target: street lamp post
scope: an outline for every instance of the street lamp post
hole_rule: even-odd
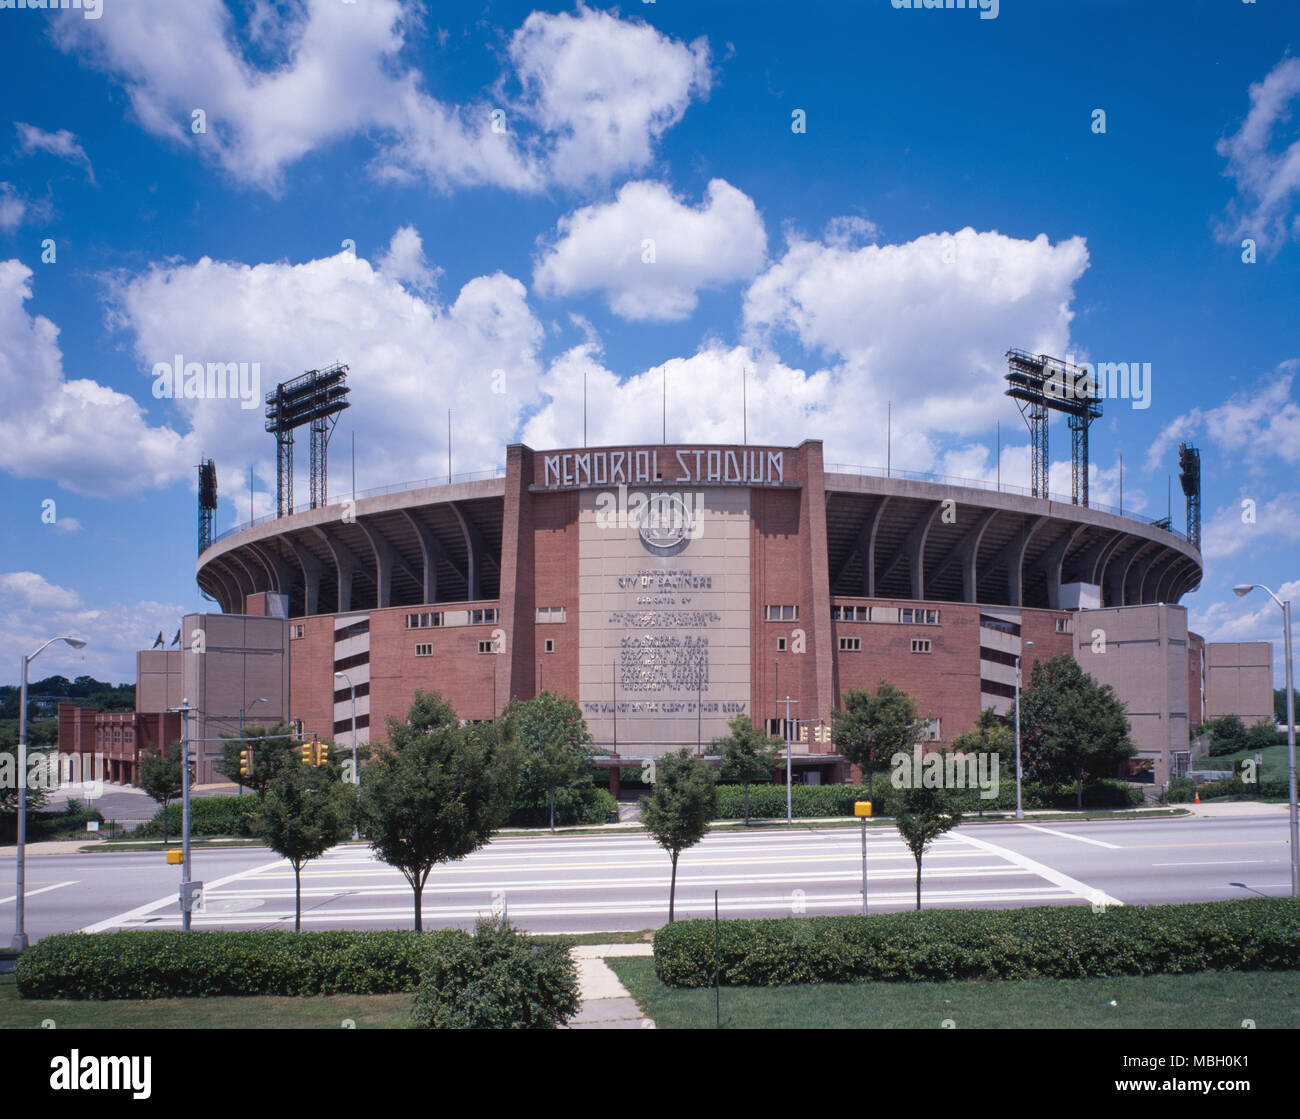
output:
[[[25,931],[25,854],[26,832],[26,772],[27,768],[26,727],[28,665],[50,645],[62,640],[74,649],[84,648],[86,641],[77,638],[63,636],[49,639],[30,656],[24,655],[20,657],[20,712],[17,751],[17,780],[18,802],[16,842],[16,894],[15,933],[10,948],[16,952],[24,951],[29,944]]]
[[[1016,802],[1015,819],[1023,819],[1022,794],[1021,732],[1020,719],[1021,661],[1021,654],[1016,654],[1015,708],[1015,758],[1016,780]],[[1022,649],[1032,648],[1035,642],[1027,641],[1023,643]]]
[[[1267,587],[1261,584],[1241,584],[1233,587],[1234,593],[1240,597],[1257,588],[1265,591],[1282,610],[1283,620],[1288,759],[1290,851],[1291,897],[1300,896],[1300,817],[1297,810],[1297,792],[1294,697],[1292,655],[1291,616],[1291,600],[1283,601]]]
[[[359,776],[356,734],[355,685],[346,672],[334,672],[335,679],[344,679],[350,688],[351,696],[351,740],[352,762],[352,777],[354,788],[359,785]],[[354,823],[353,841],[359,840],[359,827]]]

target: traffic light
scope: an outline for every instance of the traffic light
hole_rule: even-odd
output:
[[[317,764],[323,766],[328,764],[328,743],[320,743],[318,747],[318,759]]]
[[[252,758],[252,752],[250,748],[245,748],[240,750],[240,762],[239,771],[242,776],[251,776],[253,767]]]
[[[301,754],[302,764],[309,766],[313,764],[312,751],[312,745],[309,743],[303,743],[301,747]]]

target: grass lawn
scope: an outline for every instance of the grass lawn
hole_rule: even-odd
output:
[[[1287,745],[1283,743],[1266,747],[1259,751],[1262,763],[1259,775],[1260,779],[1285,779],[1288,774]],[[1233,768],[1232,763],[1246,759],[1253,759],[1257,750],[1243,750],[1226,755],[1205,757],[1201,763],[1205,769],[1220,769],[1225,770]]]
[[[116,1029],[166,1029],[341,1028],[344,1019],[352,1020],[357,1028],[408,1028],[412,994],[294,997],[222,997],[177,999],[92,1001],[72,1000],[30,1000],[19,997],[13,973],[0,976],[0,1028],[39,1028],[43,1020],[52,1018],[57,1028]]]
[[[721,988],[721,1017],[724,1028],[939,1028],[949,1019],[959,1028],[1118,1028],[1133,1029],[1242,1028],[1243,1019],[1252,1019],[1258,1028],[1300,1028],[1300,971],[1282,972],[1228,972],[1104,979],[831,984],[765,988]],[[715,1028],[715,995],[713,989],[679,989],[666,986],[656,978],[652,958],[611,958],[606,961],[645,1012],[661,1028]]]

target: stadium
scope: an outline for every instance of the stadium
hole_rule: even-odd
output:
[[[500,470],[326,499],[325,458],[330,419],[346,406],[346,366],[311,372],[268,395],[267,424],[281,446],[277,513],[212,536],[216,472],[210,460],[200,468],[198,587],[221,611],[185,617],[174,648],[140,652],[134,731],[70,710],[61,749],[105,754],[111,779],[132,781],[140,744],[174,734],[172,709],[188,699],[201,781],[215,779],[221,739],[246,723],[286,722],[343,746],[382,740],[387,719],[403,717],[417,690],[439,690],[465,721],[495,720],[508,702],[551,690],[578,701],[617,793],[619,767],[688,745],[703,752],[739,713],[791,743],[792,769],[808,784],[847,780],[851,769],[830,741],[831,717],[845,691],[890,682],[913,696],[933,744],[948,744],[989,708],[1006,715],[1035,661],[1068,654],[1125,702],[1138,751],[1130,775],[1158,787],[1187,766],[1189,733],[1203,720],[1229,711],[1263,719],[1272,708],[1268,644],[1209,644],[1190,631],[1181,598],[1200,584],[1198,453],[1180,450],[1189,532],[1088,502],[1086,428],[1101,406],[1042,390],[1055,360],[1010,351],[1009,395],[1023,404],[1033,443],[1033,487],[825,464],[818,439],[787,446],[673,444],[539,450],[511,444]],[[1077,407],[1071,418],[1075,478],[1069,500],[1047,492],[1047,409]],[[292,429],[312,424],[312,501],[292,507]]]

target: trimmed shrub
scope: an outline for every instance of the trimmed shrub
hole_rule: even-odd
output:
[[[1177,905],[1109,907],[1099,913],[1085,905],[1001,910],[935,910],[878,915],[722,921],[719,930],[722,985],[770,986],[801,983],[970,979],[1077,978],[1123,975],[1172,974],[1210,970],[1277,970],[1293,968],[1300,950],[1300,904],[1291,899],[1257,899]],[[682,920],[658,929],[653,943],[656,972],[661,981],[674,987],[712,986],[714,973],[714,923],[706,920]]]
[[[1163,798],[1166,803],[1189,803],[1193,801],[1196,791],[1195,783],[1188,777],[1175,777],[1170,779]]]
[[[429,958],[412,1008],[412,1025],[426,1029],[553,1029],[574,1016],[580,1006],[577,970],[566,942],[535,942],[506,922],[479,921],[473,936],[461,938]]]
[[[18,957],[16,972],[19,994],[28,998],[141,999],[222,995],[273,995],[290,996],[344,993],[385,993],[414,990],[429,958],[454,949],[458,942],[470,940],[469,934],[453,929],[419,933],[408,930],[295,932],[272,930],[244,931],[201,931],[140,930],[100,934],[70,933],[45,937]]]
[[[86,836],[86,823],[90,821],[105,822],[100,810],[86,808],[75,801],[69,801],[67,809],[58,811],[27,811],[26,836],[28,842],[58,838]],[[16,843],[17,825],[17,813],[0,814],[0,843]]]
[[[224,795],[190,798],[191,836],[253,837],[257,835],[257,819],[261,802],[256,793],[238,795]],[[163,838],[163,810],[160,806],[152,819],[139,826],[134,833],[137,837]],[[167,834],[170,839],[180,837],[182,818],[182,804],[175,800],[167,807]]]
[[[854,801],[867,799],[866,786],[834,785],[793,785],[792,790],[792,813],[795,818],[852,816]],[[749,791],[751,819],[784,818],[786,813],[786,788],[784,784],[751,784]],[[718,807],[715,820],[744,819],[744,789],[742,785],[718,785]],[[892,791],[887,777],[876,780],[874,792],[873,815],[884,815],[883,803]]]
[[[589,785],[576,784],[556,790],[555,820],[556,826],[594,825],[607,823],[611,812],[617,811],[617,802],[607,788],[599,788]],[[512,805],[508,821],[508,827],[549,827],[549,794],[543,790],[538,796],[518,797]]]

